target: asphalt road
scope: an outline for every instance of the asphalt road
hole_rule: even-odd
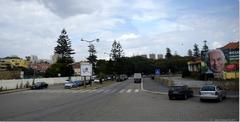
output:
[[[72,121],[76,120],[83,121],[92,121],[96,120],[103,121],[111,120],[114,121],[116,120],[123,121],[127,120],[132,121],[136,120],[140,121],[169,120],[180,120],[184,121],[191,120],[202,120],[200,121],[209,120],[221,120],[230,121],[239,120],[239,99],[226,99],[221,102],[200,102],[198,97],[194,97],[187,100],[168,100],[167,95],[154,94],[141,91],[141,85],[133,83],[132,79],[121,82],[117,82],[107,87],[96,90],[91,90],[87,91],[63,89],[61,85],[54,86],[44,90],[32,90],[0,95],[0,120],[3,121],[7,120],[38,121]],[[149,79],[143,79],[147,81]]]

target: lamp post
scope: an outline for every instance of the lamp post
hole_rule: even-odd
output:
[[[91,41],[87,40],[81,39],[81,41],[84,41],[89,43],[88,47],[90,48],[91,47],[91,43],[95,42],[94,41],[98,42],[101,41],[97,38],[98,39],[90,40]],[[84,76],[84,87],[86,87],[86,76]],[[92,87],[91,77],[90,75],[90,84]],[[91,56],[91,52],[89,52],[89,58]],[[80,68],[81,70],[81,66],[80,64]],[[94,66],[94,65],[93,64],[93,66]]]
[[[89,43],[89,46],[92,42],[96,41],[97,42],[101,41],[97,38],[98,39],[90,40],[92,41],[81,39],[81,41],[84,41]]]

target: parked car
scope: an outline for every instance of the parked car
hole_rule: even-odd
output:
[[[74,80],[76,81],[73,81],[78,87],[84,85],[84,81],[78,80]]]
[[[41,89],[48,88],[48,84],[45,82],[36,82],[35,84],[31,86],[31,89]]]
[[[120,74],[120,80],[122,80],[123,81],[128,79],[128,76],[126,74],[122,74],[121,76]]]
[[[141,83],[142,82],[142,78],[141,73],[134,73],[134,83]]]
[[[74,82],[70,80],[66,80],[68,81],[65,81],[65,89],[69,89],[73,88],[78,87],[77,83]]]
[[[200,90],[200,101],[206,100],[206,99],[210,100],[211,99],[218,100],[219,102],[223,100],[225,97],[226,99],[226,91],[221,88],[221,87],[214,85],[204,85]]]
[[[168,93],[169,99],[171,100],[175,98],[175,99],[179,98],[186,99],[184,100],[188,99],[188,98],[193,96],[193,90],[186,85],[181,85],[183,86],[179,85],[175,85],[177,86],[170,86]]]

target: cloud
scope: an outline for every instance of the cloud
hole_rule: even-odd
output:
[[[46,8],[50,10],[57,15],[63,18],[68,17],[74,16],[78,14],[90,14],[101,9],[101,6],[98,6],[99,2],[99,1],[80,0],[58,0],[58,2],[57,2],[54,0],[39,0],[39,2],[43,4]]]
[[[110,53],[112,43],[115,39],[121,43],[126,55],[131,55],[131,53],[165,53],[166,46],[171,48],[173,53],[176,50],[180,55],[185,55],[188,49],[192,49],[194,42],[202,46],[203,40],[207,40],[210,48],[214,48],[234,40],[239,40],[239,16],[237,11],[232,2],[212,2],[210,5],[206,4],[185,3],[168,0],[161,1],[149,0],[143,0],[139,1],[131,0],[103,0],[99,1],[79,0],[60,0],[56,2],[55,0],[37,0],[33,1],[25,0],[0,0],[0,41],[1,45],[0,52],[0,57],[16,54],[22,57],[33,54],[39,56],[39,58],[49,58],[53,53],[57,40],[62,28],[66,29],[72,42],[72,47],[77,53],[73,56],[77,61],[85,59],[88,54],[87,49],[88,43],[79,41],[81,38],[89,40],[100,38],[100,42],[95,43],[97,54],[99,58],[109,58],[104,52]],[[202,7],[207,9],[195,9],[195,7],[201,8]]]
[[[132,33],[128,33],[130,34],[124,34],[117,39],[117,40],[124,41],[134,39],[136,39],[140,37],[139,35]]]
[[[223,47],[224,44],[222,42],[214,41],[212,45],[213,49],[214,49],[218,48]]]

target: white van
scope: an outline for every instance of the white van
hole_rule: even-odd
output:
[[[141,73],[134,73],[134,83],[141,83],[142,79]]]

